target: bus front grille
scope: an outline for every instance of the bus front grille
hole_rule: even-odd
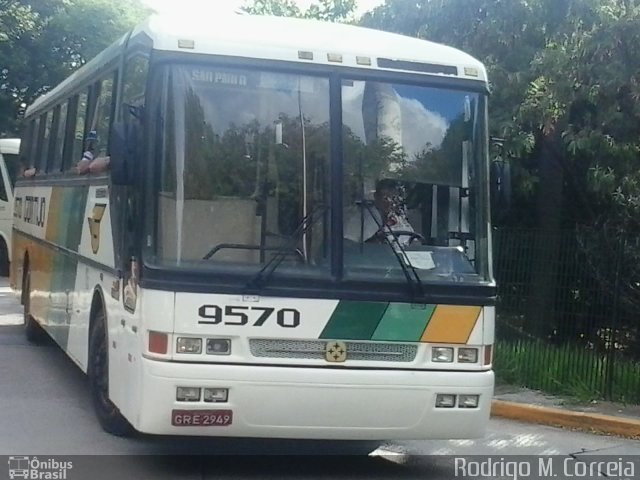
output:
[[[250,350],[253,357],[270,358],[279,358],[324,360],[328,341],[277,339],[250,339]],[[407,363],[415,360],[417,354],[418,346],[413,344],[395,343],[357,342],[346,341],[347,361],[374,361]]]

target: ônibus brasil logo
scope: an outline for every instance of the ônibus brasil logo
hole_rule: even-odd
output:
[[[38,457],[20,456],[10,456],[8,462],[9,476],[11,480],[20,478],[31,480],[67,480],[67,471],[73,468],[71,461],[60,461],[52,458],[42,459],[38,459]]]

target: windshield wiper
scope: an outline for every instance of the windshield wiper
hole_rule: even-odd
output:
[[[289,253],[294,250],[299,240],[304,237],[307,232],[323,215],[315,215],[319,213],[325,214],[329,207],[321,206],[312,210],[307,216],[303,217],[299,224],[289,238],[289,242],[276,249],[276,252],[254,277],[247,282],[245,289],[258,288],[264,285]]]
[[[406,251],[400,242],[397,236],[390,226],[378,219],[372,210],[374,204],[372,200],[363,200],[356,203],[364,206],[373,219],[380,231],[382,231],[385,242],[389,245],[402,269],[410,289],[411,293],[413,299],[422,297],[424,293],[423,285],[416,268],[413,265],[406,253]],[[389,239],[389,233],[393,240]]]

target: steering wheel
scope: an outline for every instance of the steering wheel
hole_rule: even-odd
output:
[[[420,240],[421,244],[425,244],[426,240],[424,236],[416,232],[407,230],[393,230],[393,233],[397,238],[409,236],[409,243],[416,239]]]

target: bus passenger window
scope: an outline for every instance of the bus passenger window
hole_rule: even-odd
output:
[[[22,173],[31,166],[32,158],[34,153],[35,137],[36,133],[38,130],[37,119],[36,119],[29,122],[22,138],[20,150],[21,163],[19,173],[22,177]]]
[[[46,168],[49,151],[49,140],[53,117],[52,112],[46,112],[41,118],[37,142],[36,157],[34,160],[34,165],[37,172],[43,172]]]
[[[55,138],[54,142],[51,142],[55,145],[52,153],[50,165],[48,170],[51,172],[59,172],[61,169],[63,157],[63,151],[65,140],[65,133],[67,118],[67,102],[65,102],[56,108],[57,119],[55,132],[52,133],[52,138]]]
[[[45,131],[45,136],[43,140],[43,153],[40,160],[40,165],[39,170],[44,173],[47,169],[53,152],[53,146],[54,134],[53,129],[54,111],[50,111],[47,116],[47,119]]]
[[[128,118],[125,105],[133,105],[140,106],[144,101],[144,97],[146,85],[149,61],[147,57],[137,55],[130,58],[127,62],[125,69],[123,84],[122,97],[123,107],[121,111],[124,116],[125,122]]]
[[[3,201],[8,201],[8,197],[4,182],[0,176],[0,200]],[[0,155],[0,159],[2,159],[2,157],[7,155]]]
[[[97,98],[97,102],[91,130],[96,130],[99,141],[95,157],[108,155],[108,142],[111,122],[112,108],[113,73],[110,77],[105,79],[100,82],[99,94]]]
[[[78,160],[80,160],[84,152],[86,116],[88,103],[88,92],[86,90],[77,97],[77,114],[76,114],[72,154],[68,168],[73,167]]]

